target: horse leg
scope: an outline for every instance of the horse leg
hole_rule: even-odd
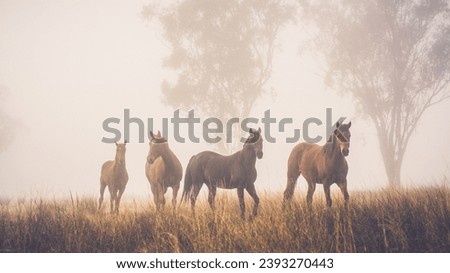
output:
[[[177,197],[178,191],[180,187],[180,186],[179,182],[178,184],[172,187],[172,196],[173,194],[172,202],[174,213],[176,209],[177,200]]]
[[[194,184],[194,186],[191,192],[191,197],[190,195],[191,201],[191,206],[192,212],[195,216],[195,205],[197,197],[200,191],[203,184]]]
[[[150,184],[153,197],[154,202],[157,209],[158,210],[159,210],[158,193],[158,188],[152,184]]]
[[[116,198],[117,195],[117,191],[111,187],[109,187],[110,197],[110,212],[113,213],[114,213],[114,205]]]
[[[164,191],[162,187],[161,186],[157,186],[154,196],[156,207],[158,211],[159,211],[164,208],[165,199],[164,198]]]
[[[239,201],[240,208],[241,212],[241,217],[244,221],[245,219],[245,208],[244,193],[244,189],[243,187],[239,187],[237,190]]]
[[[344,197],[345,202],[346,206],[349,199],[349,195],[347,189],[347,181],[346,178],[343,182],[337,183],[337,184],[341,191]]]
[[[324,191],[325,193],[327,206],[330,207],[332,206],[332,202],[330,194],[330,189],[331,183],[327,182],[329,181],[324,181],[323,184]]]
[[[98,210],[100,210],[103,200],[105,188],[106,188],[106,184],[102,182],[101,181],[100,192],[100,196],[99,201]]]
[[[316,186],[316,183],[311,181],[306,181],[308,182],[307,199],[307,203],[308,207],[311,207],[312,203],[313,194],[314,194]]]
[[[256,192],[256,190],[254,184],[255,183],[251,183],[246,189],[249,194],[253,199],[254,200],[253,215],[255,218],[257,215],[257,214],[259,203],[259,198]]]
[[[119,213],[119,208],[122,195],[123,195],[124,189],[122,189],[118,191],[118,196],[116,198],[116,205],[115,212],[118,213]]]
[[[217,188],[216,187],[211,185],[211,186],[208,187],[209,191],[208,198],[208,202],[213,212],[215,211],[215,197]]]
[[[164,196],[167,191],[167,187],[164,187],[164,186],[160,188],[160,193],[159,200],[160,198],[160,203],[162,206],[163,209],[165,205],[165,198]]]

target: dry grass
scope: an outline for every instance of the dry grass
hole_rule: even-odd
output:
[[[289,211],[281,212],[281,195],[269,195],[261,197],[261,207],[259,216],[254,221],[241,221],[235,193],[217,196],[217,210],[214,216],[203,199],[198,205],[196,218],[192,217],[189,207],[183,205],[175,215],[168,206],[163,213],[157,213],[149,201],[124,203],[119,215],[110,215],[106,209],[96,212],[96,199],[70,200],[34,200],[19,204],[7,203],[0,206],[0,252],[450,252],[450,240],[449,235],[450,221],[449,210],[450,190],[446,188],[427,188],[396,191],[370,192],[352,193],[350,207],[344,208],[340,195],[334,196],[333,209],[326,209],[324,199],[319,195],[315,197],[312,212],[306,208],[304,197],[294,201]],[[247,200],[247,213],[251,204],[251,200]]]

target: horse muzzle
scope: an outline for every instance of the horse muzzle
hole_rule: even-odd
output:
[[[263,152],[262,151],[258,151],[260,152],[256,152],[258,153],[256,154],[258,159],[261,159],[263,156]]]
[[[349,149],[344,149],[343,148],[342,153],[344,156],[348,156],[349,154]]]

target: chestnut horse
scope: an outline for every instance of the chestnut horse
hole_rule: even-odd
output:
[[[293,195],[297,179],[302,173],[308,183],[307,200],[307,204],[310,206],[312,202],[312,198],[316,187],[316,183],[323,184],[327,205],[331,208],[332,202],[330,195],[330,187],[333,183],[337,184],[343,194],[346,204],[349,198],[347,188],[347,181],[346,177],[348,172],[348,166],[345,157],[349,155],[350,139],[351,135],[349,129],[351,126],[351,122],[347,124],[336,124],[336,129],[325,145],[321,146],[311,143],[301,143],[295,146],[291,152],[288,160],[287,185],[284,194],[284,198],[283,205],[290,201]]]

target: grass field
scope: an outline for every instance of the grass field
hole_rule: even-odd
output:
[[[213,215],[203,197],[198,203],[196,217],[193,217],[188,206],[183,204],[174,215],[169,205],[162,213],[156,212],[153,204],[149,200],[124,202],[119,215],[111,215],[105,207],[101,212],[96,211],[97,202],[95,198],[61,200],[35,199],[17,205],[13,202],[0,204],[0,252],[450,252],[450,190],[445,187],[393,191],[363,192],[351,193],[349,208],[344,207],[341,195],[333,196],[334,203],[332,209],[327,209],[322,195],[315,196],[311,212],[306,208],[303,193],[297,195],[298,199],[294,201],[289,211],[281,212],[281,194],[261,196],[260,212],[257,218],[251,221],[242,221],[239,216],[237,197],[234,191],[227,194],[218,194],[216,202],[217,210]],[[252,200],[246,199],[247,215],[252,205]]]

